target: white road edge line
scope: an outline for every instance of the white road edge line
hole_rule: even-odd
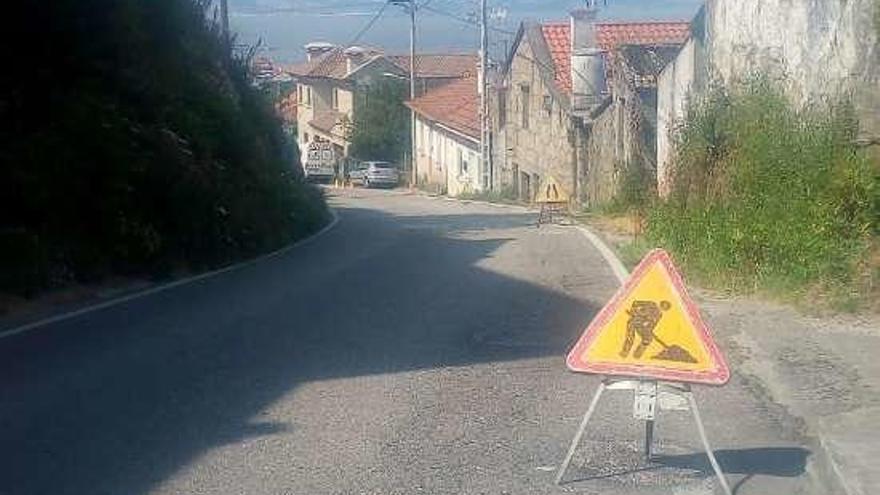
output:
[[[3,339],[28,332],[47,325],[70,319],[146,296],[191,283],[248,266],[275,257],[293,249],[311,243],[335,227],[339,221],[339,217],[334,209],[328,208],[332,218],[330,222],[320,230],[308,237],[269,253],[219,269],[153,287],[111,300],[95,304],[69,312],[56,315],[0,332],[0,339]]]
[[[621,285],[623,285],[629,276],[629,271],[611,248],[597,235],[592,230],[585,226],[579,224],[575,226],[590,242],[600,253],[606,261]],[[458,198],[446,196],[424,196],[434,199],[442,199],[446,201],[455,202],[462,204],[478,204],[489,205],[501,208],[530,212],[533,210],[521,205],[515,205],[501,204],[477,200],[462,200]]]
[[[610,247],[598,236],[588,228],[581,225],[576,225],[577,229],[587,238],[600,253],[606,261],[622,286],[629,276],[629,272],[623,263]]]

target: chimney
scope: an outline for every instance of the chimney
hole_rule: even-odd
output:
[[[365,58],[366,51],[364,48],[357,46],[353,46],[344,50],[343,54],[344,54],[346,61],[346,72],[351,73],[356,68],[362,64]]]
[[[331,50],[335,47],[333,44],[324,42],[312,42],[305,45],[304,47],[307,54],[307,61],[311,61],[315,59],[325,53]]]
[[[596,20],[598,12],[597,8],[585,8],[572,11],[570,18],[570,31],[572,51],[571,56],[572,103],[574,112],[583,114],[587,113],[601,103],[602,99],[606,93],[604,58],[603,51],[598,45],[596,33]]]

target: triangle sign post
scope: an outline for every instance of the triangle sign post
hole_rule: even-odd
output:
[[[604,390],[634,390],[633,417],[646,421],[645,456],[650,461],[658,393],[682,396],[693,415],[701,441],[725,495],[732,493],[710,446],[690,384],[723,385],[731,378],[728,365],[714,341],[695,304],[688,294],[681,276],[664,250],[656,249],[646,255],[613,297],[592,321],[567,356],[566,363],[571,371],[604,375],[603,379],[593,397],[554,481],[560,484]]]
[[[570,196],[553,176],[547,175],[540,183],[536,193],[534,201],[541,206],[537,222],[537,227],[540,227],[542,223],[552,223],[554,213],[558,214],[563,213],[570,200]]]
[[[566,362],[572,371],[615,376],[624,376],[687,383],[722,385],[728,381],[730,375],[728,366],[713,340],[694,303],[687,293],[681,277],[665,251],[655,250],[646,256],[611,300],[598,314],[569,353]]]

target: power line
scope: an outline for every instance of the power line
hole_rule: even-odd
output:
[[[424,9],[435,14],[447,17],[469,25],[479,27],[480,23],[474,20],[449,12],[427,6],[423,6]],[[512,36],[516,34],[515,32],[495,27],[488,27],[490,30],[504,34],[510,35]]]
[[[361,39],[373,26],[382,15],[392,0],[386,0],[378,10],[374,14],[364,27],[344,46],[347,47],[351,47]],[[313,71],[322,70],[327,66],[334,57],[330,56],[325,56]]]
[[[472,26],[480,27],[479,22],[454,14],[430,7],[425,7],[425,10],[454,19]],[[514,56],[523,59],[543,68],[551,73],[556,74],[557,70],[555,66],[547,64],[519,53],[514,53]],[[514,36],[518,33],[498,28],[489,27],[489,29],[508,35]],[[576,69],[572,68],[573,75],[574,75],[587,82],[590,80],[582,73]]]
[[[390,0],[386,0],[373,16],[368,22],[355,36],[348,44],[347,46],[350,46],[360,40],[362,36],[366,34],[369,31],[382,15],[390,3]]]

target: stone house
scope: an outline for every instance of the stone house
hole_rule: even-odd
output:
[[[518,31],[504,67],[500,83],[494,91],[493,113],[492,128],[495,187],[511,187],[520,199],[531,200],[543,177],[553,175],[570,194],[574,192],[573,186],[575,175],[574,123],[570,114],[570,78],[555,66],[560,47],[551,43],[542,24],[522,24]]]
[[[328,43],[311,43],[306,46],[308,61],[287,68],[287,72],[296,79],[298,100],[297,123],[297,140],[300,150],[306,150],[311,142],[330,142],[336,147],[338,157],[349,157],[350,136],[359,90],[389,79],[409,79],[410,56],[390,56],[375,48],[363,47],[342,48]],[[476,56],[468,54],[421,54],[416,56],[416,81],[417,91],[426,91],[472,73],[477,63]]]
[[[495,187],[512,186],[520,198],[532,200],[536,186],[548,175],[553,176],[576,202],[588,204],[599,204],[611,200],[616,194],[623,170],[629,163],[648,158],[642,166],[653,169],[653,131],[656,76],[665,61],[675,55],[677,47],[687,38],[688,24],[681,22],[596,22],[595,10],[575,10],[568,22],[525,24],[520,27],[503,71],[502,84],[494,91],[493,108],[497,109],[497,117],[493,119],[493,154],[497,179]]]
[[[415,115],[415,133],[416,165],[420,187],[452,196],[458,196],[464,193],[482,191],[486,187],[482,180],[484,176],[480,156],[480,131],[478,83],[476,77],[466,77],[428,91],[416,99],[406,103]]]

